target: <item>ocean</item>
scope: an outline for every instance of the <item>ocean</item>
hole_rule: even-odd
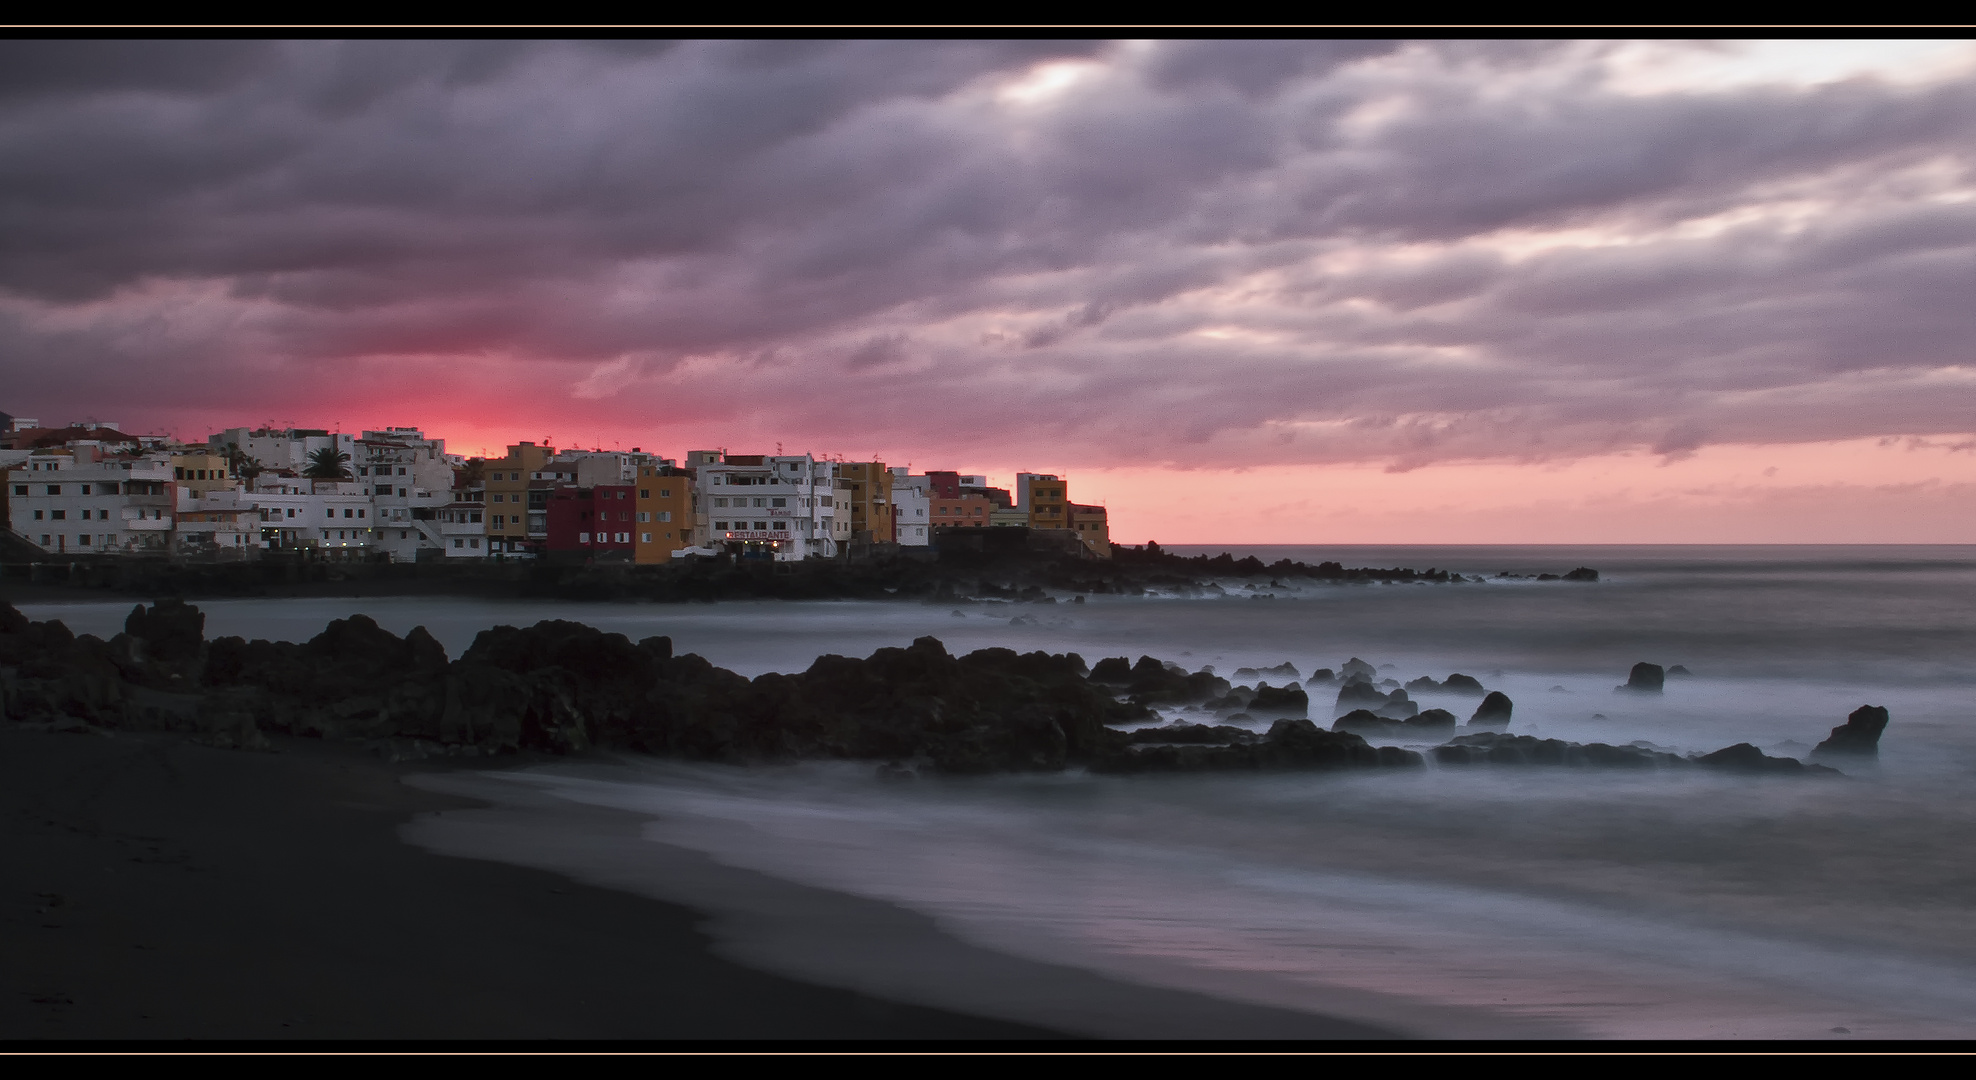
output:
[[[207,633],[305,640],[331,619],[360,609],[397,633],[422,623],[456,656],[486,626],[561,617],[640,637],[657,633],[742,674],[805,669],[821,653],[862,654],[931,633],[956,653],[992,645],[1135,658],[1142,654],[1220,673],[1290,663],[1303,675],[1359,657],[1400,682],[1465,672],[1515,700],[1511,733],[1698,752],[1750,741],[1773,755],[1802,757],[1860,704],[1891,710],[1879,760],[1830,777],[1496,766],[1359,773],[1134,777],[1065,774],[882,781],[870,765],[832,763],[745,769],[629,759],[436,779],[509,804],[508,823],[561,803],[637,814],[637,843],[513,842],[454,813],[410,824],[406,838],[437,850],[543,865],[701,907],[722,949],[747,963],[816,981],[1099,1034],[1214,1035],[1207,1027],[1067,1017],[1034,981],[1060,970],[1283,1014],[1337,1017],[1403,1035],[1432,1038],[1970,1038],[1976,1027],[1976,547],[1308,547],[1228,548],[1234,555],[1481,574],[1485,583],[1337,586],[1224,580],[1222,593],[1088,597],[1082,604],[754,603],[668,605],[418,599],[207,601]],[[683,862],[917,915],[969,947],[1037,964],[1028,986],[971,980],[951,962],[888,943],[881,919],[862,934],[767,912],[682,870]],[[32,618],[62,617],[76,632],[115,633],[128,604],[22,604]],[[1658,697],[1614,692],[1637,661],[1689,668]],[[1564,572],[1585,565],[1601,572],[1595,585],[1498,576]],[[1331,693],[1317,690],[1311,711],[1327,724]],[[1417,694],[1422,706],[1474,704]]]

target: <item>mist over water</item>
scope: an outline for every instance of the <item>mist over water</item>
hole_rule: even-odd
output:
[[[1495,580],[1484,584],[1327,586],[1221,581],[1222,594],[1087,598],[1084,604],[753,603],[677,606],[413,599],[206,602],[208,633],[305,640],[331,619],[361,609],[397,633],[423,623],[456,655],[487,625],[565,617],[639,638],[657,633],[743,674],[804,669],[823,652],[861,655],[932,633],[956,653],[992,645],[1136,658],[1142,653],[1222,673],[1291,661],[1303,675],[1359,655],[1399,681],[1464,672],[1515,699],[1514,733],[1697,752],[1744,742],[1799,758],[1862,703],[1892,711],[1879,761],[1836,779],[1529,767],[1432,768],[1409,772],[1164,777],[1020,776],[881,783],[867,766],[840,763],[746,770],[645,761],[507,772],[503,784],[649,815],[648,838],[779,878],[880,900],[930,915],[955,936],[1005,952],[1233,1000],[1349,1017],[1420,1035],[1643,1037],[1967,1037],[1976,1033],[1976,797],[1976,548],[1357,548],[1237,548],[1236,555],[1493,574],[1600,569],[1599,584]],[[22,605],[31,618],[62,617],[76,632],[115,633],[128,604]],[[1641,660],[1693,670],[1657,697],[1613,692]],[[938,972],[895,990],[940,1004]],[[1313,688],[1313,719],[1328,724],[1333,689]],[[1474,700],[1414,695],[1465,717]]]

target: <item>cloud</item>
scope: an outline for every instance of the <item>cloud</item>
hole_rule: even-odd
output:
[[[1060,461],[1210,466],[1359,460],[1401,470],[1449,460],[1561,460],[1636,447],[1673,459],[1710,445],[1967,432],[1976,328],[1967,268],[1976,256],[1976,72],[1951,66],[1899,81],[1867,75],[1801,85],[1720,77],[1734,50],[1709,52],[1706,80],[1621,78],[1626,49],[1601,43],[1183,42],[15,42],[0,44],[0,321],[11,412],[157,413],[174,423],[318,410],[473,418],[480,426],[674,432],[683,439],[897,447],[920,459],[1026,457],[1043,445]]]

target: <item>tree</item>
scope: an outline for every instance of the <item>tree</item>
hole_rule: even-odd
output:
[[[304,472],[304,476],[311,479],[340,480],[353,478],[346,463],[350,461],[350,455],[333,447],[324,447],[309,454],[309,463]]]
[[[229,443],[225,445],[224,453],[234,475],[244,480],[250,485],[261,472],[265,471],[265,466],[258,460],[240,449],[237,443]]]

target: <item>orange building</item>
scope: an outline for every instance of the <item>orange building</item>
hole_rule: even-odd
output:
[[[486,531],[490,550],[495,553],[517,553],[539,548],[547,539],[547,520],[548,486],[537,483],[531,496],[531,476],[541,471],[556,452],[553,447],[522,442],[508,447],[506,456],[486,461],[484,472]],[[531,506],[531,497],[539,504]]]
[[[1074,504],[1068,506],[1069,525],[1089,550],[1102,557],[1110,558],[1110,549],[1107,513],[1105,507]]]
[[[996,507],[995,503],[984,495],[971,494],[960,498],[949,498],[935,497],[930,500],[929,522],[932,527],[988,527],[990,514]]]
[[[638,564],[670,562],[672,552],[693,545],[694,519],[691,488],[692,478],[687,472],[663,466],[640,466],[636,480],[636,511],[634,559]]]
[[[855,540],[892,541],[896,539],[896,523],[892,495],[893,474],[883,462],[856,462],[837,464],[837,477],[849,483],[851,504],[850,527],[851,538]]]
[[[1028,527],[1036,529],[1066,529],[1070,527],[1067,511],[1067,482],[1061,477],[1051,474],[1036,474],[1018,473],[1016,489],[1017,508],[1028,513]]]

